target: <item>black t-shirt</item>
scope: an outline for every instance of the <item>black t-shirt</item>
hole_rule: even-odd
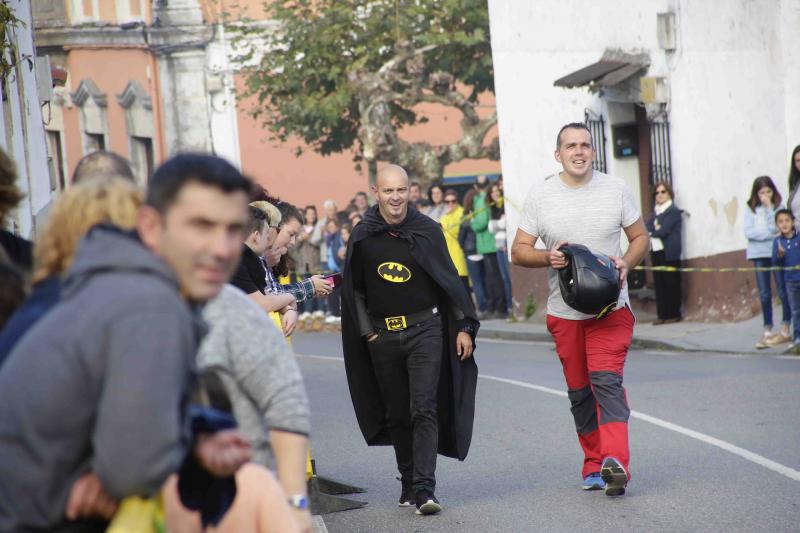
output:
[[[266,273],[261,259],[246,245],[243,246],[241,261],[239,265],[230,282],[230,283],[248,294],[259,292],[264,294],[266,289]]]
[[[365,293],[369,314],[379,318],[411,314],[434,307],[437,303],[436,284],[420,265],[414,260],[410,252],[408,242],[384,231],[364,239],[357,244],[351,263],[353,270],[355,288]]]

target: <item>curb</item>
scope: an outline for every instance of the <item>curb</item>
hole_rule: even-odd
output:
[[[528,331],[510,331],[494,330],[482,327],[479,331],[478,338],[519,341],[528,342],[552,342],[552,336],[548,333],[544,333]],[[639,338],[634,336],[631,343],[631,348],[642,349],[647,349],[669,351],[694,352],[714,352],[718,350],[693,349],[680,346],[661,341]]]
[[[670,351],[690,353],[708,353],[754,355],[784,355],[780,352],[765,351],[723,350],[698,347],[688,347],[654,339],[638,337],[634,334],[631,344],[631,348],[643,350],[649,350]],[[496,329],[490,327],[482,326],[479,331],[478,338],[532,342],[552,342],[551,334],[535,331],[512,331]]]

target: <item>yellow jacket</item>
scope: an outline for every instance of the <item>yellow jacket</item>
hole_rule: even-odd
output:
[[[466,260],[464,253],[458,241],[459,228],[463,217],[463,208],[458,206],[450,213],[444,214],[440,219],[449,253],[459,275],[459,276],[464,277],[468,275]]]

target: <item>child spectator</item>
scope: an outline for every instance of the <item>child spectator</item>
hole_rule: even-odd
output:
[[[788,268],[794,267],[796,270],[785,270],[784,275],[787,295],[792,317],[793,327],[791,348],[797,347],[800,340],[800,268],[800,246],[800,238],[794,228],[795,217],[789,209],[779,209],[776,214],[775,219],[780,235],[774,240],[772,256],[773,265]]]
[[[771,178],[767,176],[755,178],[744,214],[744,232],[747,239],[746,259],[753,261],[755,268],[766,268],[772,266],[772,243],[778,232],[775,222],[775,212],[782,207],[781,198]],[[764,331],[755,348],[760,349],[791,341],[790,328],[791,314],[786,294],[783,272],[775,271],[774,276],[783,311],[781,329],[778,335],[773,334],[771,276],[769,270],[755,272],[762,310]]]

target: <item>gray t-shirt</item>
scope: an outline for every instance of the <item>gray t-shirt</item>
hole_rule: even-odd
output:
[[[552,175],[531,187],[524,204],[519,229],[542,240],[549,250],[560,241],[584,245],[594,252],[612,256],[621,256],[620,231],[640,218],[640,214],[630,190],[622,179],[594,171],[589,183],[576,188],[567,186],[558,175]],[[573,320],[581,320],[593,317],[570,308],[564,301],[560,293],[557,272],[548,266],[549,295],[547,313],[556,317]],[[621,292],[617,305],[617,309],[628,303],[627,285]]]

